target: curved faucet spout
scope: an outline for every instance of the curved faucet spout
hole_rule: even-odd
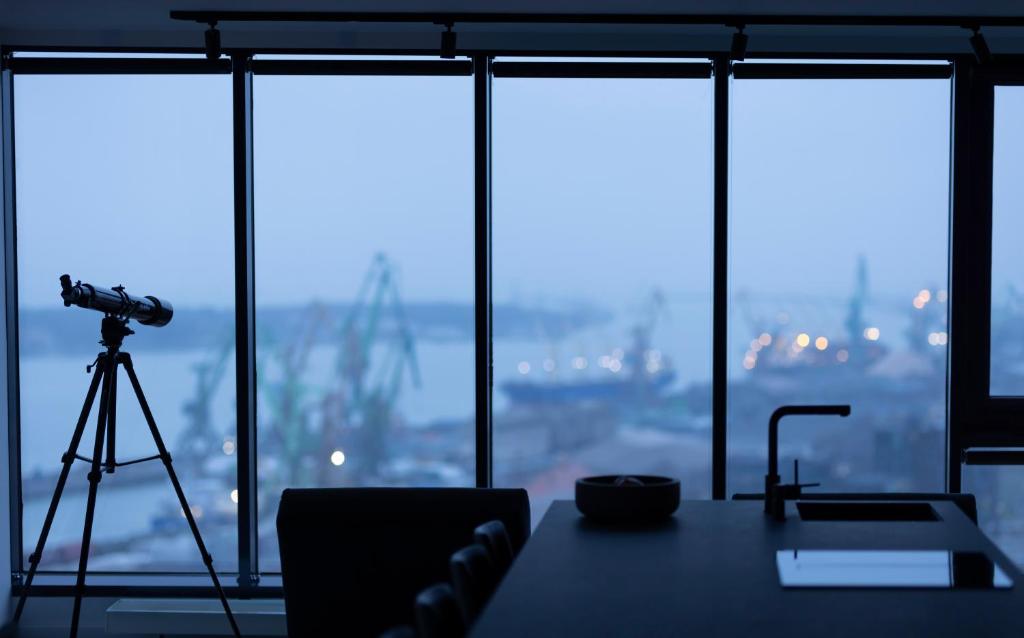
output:
[[[799,415],[834,415],[846,418],[851,412],[851,405],[788,405],[777,408],[771,415],[769,425],[768,456],[768,474],[766,478],[766,498],[771,485],[779,482],[778,469],[778,430],[779,422],[784,416]]]

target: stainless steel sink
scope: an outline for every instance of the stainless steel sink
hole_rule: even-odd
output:
[[[801,519],[805,521],[887,521],[892,522],[909,521],[940,521],[939,516],[928,502],[861,502],[800,501],[795,503]]]

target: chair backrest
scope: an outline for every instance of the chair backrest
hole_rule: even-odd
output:
[[[483,546],[474,543],[454,553],[450,561],[453,587],[466,627],[470,627],[476,619],[493,592],[497,581],[497,575],[491,557]]]
[[[513,560],[514,555],[510,539],[506,528],[500,520],[493,520],[478,526],[474,531],[474,541],[485,548],[491,557],[498,581],[504,577]]]
[[[449,579],[449,558],[454,551],[472,541],[474,527],[491,520],[500,519],[507,527],[514,549],[524,545],[530,533],[530,513],[527,493],[520,489],[438,488],[337,488],[333,489],[288,489],[283,494],[277,518],[277,525],[288,633],[291,638],[322,637],[324,628],[338,626],[342,617],[345,636],[375,636],[393,626],[412,623],[414,596],[430,584]]]
[[[974,524],[978,525],[978,517],[976,500],[973,494],[967,493],[936,493],[890,492],[865,493],[861,492],[841,493],[804,492],[800,498],[804,500],[834,500],[843,501],[847,500],[884,501],[950,501],[957,505]],[[764,494],[744,493],[733,494],[732,500],[764,500]]]
[[[424,590],[415,598],[415,610],[416,626],[418,638],[459,638],[465,634],[465,625],[454,593],[451,586],[447,583],[439,583]]]

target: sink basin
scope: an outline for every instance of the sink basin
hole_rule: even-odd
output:
[[[926,502],[832,502],[800,501],[795,504],[802,520],[809,521],[939,521],[939,517],[932,506]]]

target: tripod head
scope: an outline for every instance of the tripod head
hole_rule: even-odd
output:
[[[124,318],[108,314],[103,319],[101,325],[101,339],[100,344],[108,348],[108,350],[118,350],[121,346],[125,337],[134,333],[134,331],[128,327],[128,318]]]

